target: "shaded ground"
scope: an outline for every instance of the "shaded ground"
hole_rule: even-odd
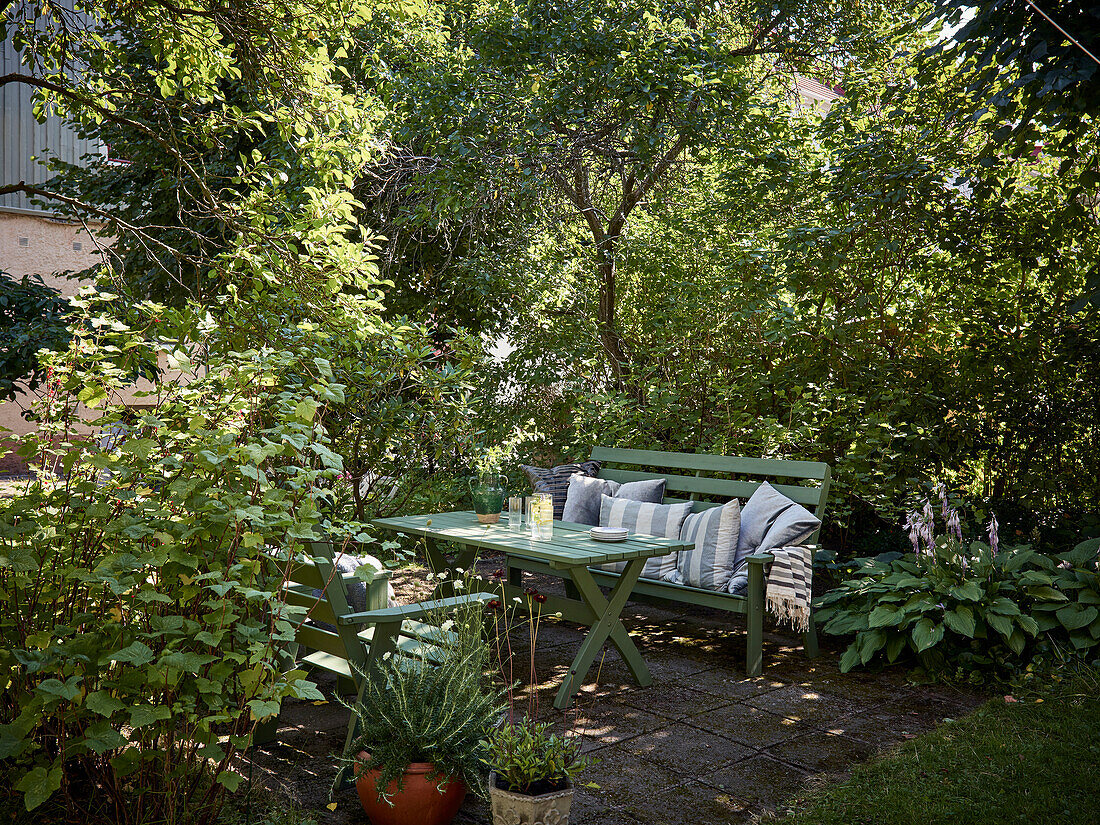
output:
[[[781,630],[765,635],[763,677],[744,676],[744,629],[741,617],[686,606],[673,609],[632,604],[623,613],[624,622],[642,650],[656,682],[647,689],[636,686],[613,648],[605,654],[597,684],[588,683],[569,718],[585,733],[585,748],[597,762],[581,778],[595,787],[578,788],[571,823],[597,825],[740,823],[771,809],[801,790],[816,774],[844,774],[852,764],[975,708],[983,698],[944,687],[916,687],[906,684],[901,673],[840,675],[835,653],[826,649],[818,660],[807,661],[794,637]],[[353,789],[338,794],[335,812],[324,808],[335,769],[332,754],[342,748],[348,713],[337,704],[287,703],[281,719],[280,742],[254,754],[252,777],[318,814],[321,825],[366,821]],[[564,623],[545,622],[536,649],[538,716],[567,721],[552,705],[553,695],[583,636],[582,630]],[[412,571],[397,578],[397,588],[402,602],[424,596],[422,580]],[[490,823],[488,805],[468,798],[457,822]],[[536,586],[549,592],[561,589],[556,581],[537,577]],[[525,639],[515,639],[517,652],[525,651]]]

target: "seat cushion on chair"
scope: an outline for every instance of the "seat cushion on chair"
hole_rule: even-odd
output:
[[[561,520],[571,522],[595,526],[599,524],[601,500],[601,496],[605,495],[637,501],[661,504],[663,500],[666,482],[665,478],[647,479],[623,483],[584,475],[580,473],[576,473],[569,478],[567,497]]]
[[[684,521],[692,511],[694,503],[689,501],[675,504],[659,504],[635,501],[603,495],[601,499],[601,505],[599,526],[624,527],[631,533],[664,537],[678,540]],[[677,552],[663,556],[647,559],[641,575],[646,578],[661,579],[676,569]],[[626,562],[615,562],[601,566],[607,570],[620,573],[626,566]]]
[[[725,590],[733,573],[734,561],[737,553],[741,514],[739,501],[732,500],[726,504],[688,515],[681,529],[680,537],[681,541],[692,543],[694,547],[679,552],[675,569],[666,576],[666,580],[679,584],[720,591]]]
[[[547,469],[521,464],[521,469],[526,473],[535,492],[548,492],[552,496],[555,519],[562,520],[567,497],[570,477],[577,473],[593,478],[600,470],[601,463],[597,461],[587,461],[578,463],[566,464]]]
[[[821,525],[821,521],[809,511],[764,482],[757,489],[746,503],[741,513],[741,529],[733,572],[727,588],[727,592],[742,595],[747,587],[747,567],[744,559],[749,555],[766,552],[781,547],[802,545]]]

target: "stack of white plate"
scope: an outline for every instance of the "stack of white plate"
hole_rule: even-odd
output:
[[[626,539],[629,531],[625,528],[601,527],[593,527],[589,532],[592,539],[600,541],[622,541]]]

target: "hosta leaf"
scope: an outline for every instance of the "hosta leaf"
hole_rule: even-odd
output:
[[[1027,591],[1030,596],[1037,599],[1051,601],[1068,601],[1067,597],[1062,593],[1049,586],[1032,586],[1027,588]]]
[[[1007,616],[1014,616],[1019,615],[1021,611],[1016,603],[1009,599],[1003,596],[997,598],[990,604],[988,609],[996,613]]]
[[[944,622],[948,629],[965,636],[969,638],[973,638],[976,628],[976,622],[972,611],[968,607],[960,606],[952,610],[946,611],[944,615]]]
[[[1006,640],[1009,647],[1018,655],[1022,654],[1026,642],[1026,638],[1023,632],[1017,629],[1015,629]]]
[[[845,673],[849,671],[854,667],[860,663],[860,656],[857,644],[853,642],[845,651],[841,658],[839,663],[841,672]]]
[[[1013,633],[1013,624],[1011,619],[1005,616],[993,613],[987,613],[985,617],[987,623],[1006,639]]]
[[[886,646],[886,655],[889,662],[893,663],[906,644],[906,637],[901,635],[894,635],[889,641]]]
[[[1017,625],[1031,636],[1035,636],[1039,631],[1039,625],[1035,619],[1026,615],[1022,615],[1016,618]]]
[[[913,628],[911,635],[917,652],[922,652],[934,646],[944,637],[944,625],[933,622],[929,617],[922,617]]]
[[[984,592],[979,584],[973,581],[968,581],[963,584],[951,588],[951,594],[956,598],[960,600],[978,602],[982,599]]]
[[[1067,630],[1076,630],[1086,626],[1096,619],[1100,613],[1095,606],[1083,607],[1077,604],[1070,604],[1057,611],[1057,618]]]
[[[895,626],[901,623],[905,618],[905,612],[891,605],[880,605],[873,610],[868,619],[868,624],[870,628],[875,628],[887,626]]]

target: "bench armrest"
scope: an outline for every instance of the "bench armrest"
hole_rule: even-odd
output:
[[[744,560],[750,564],[771,564],[774,560],[774,555],[770,553],[756,553],[746,557]]]
[[[480,592],[408,605],[347,614],[337,617],[338,624],[345,625],[385,622],[398,622],[407,619],[419,618],[436,610],[453,608],[472,602],[487,602],[494,599],[500,599],[500,594]]]

